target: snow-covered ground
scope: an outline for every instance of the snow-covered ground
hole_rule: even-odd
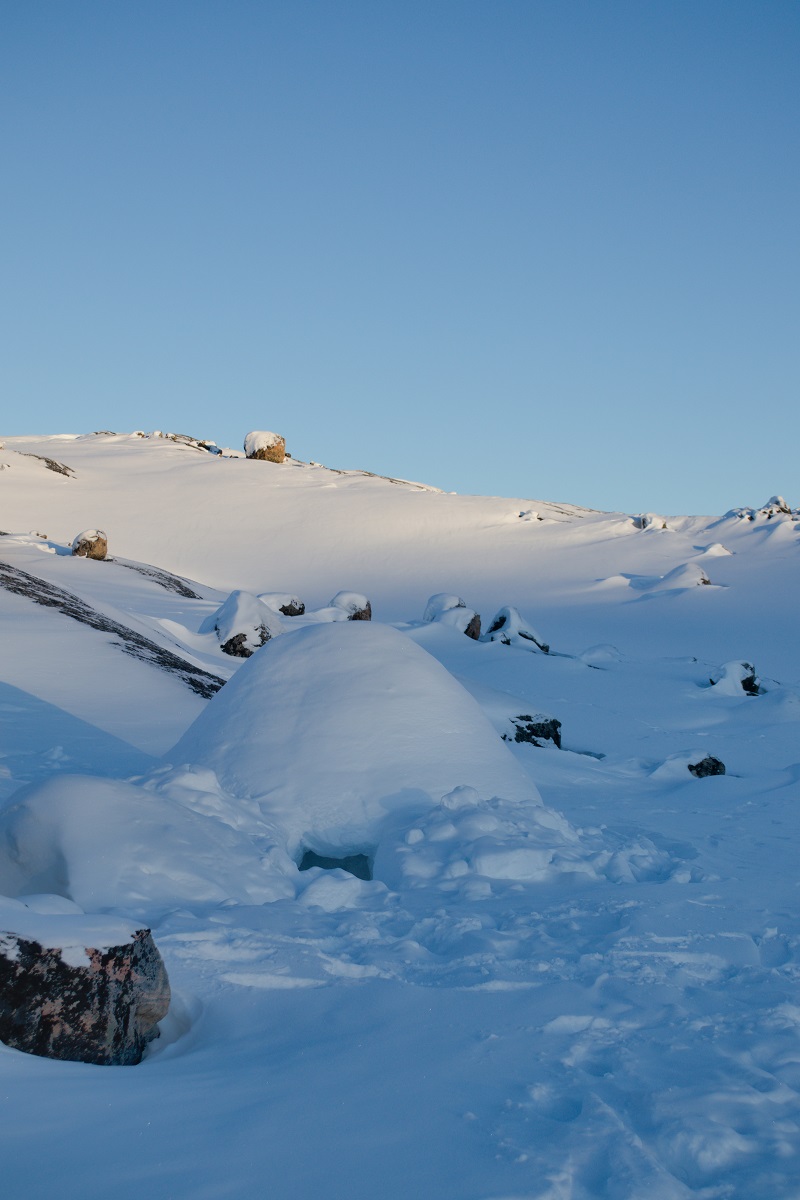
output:
[[[800,801],[800,664],[795,609],[800,579],[800,514],[776,503],[714,517],[605,513],[536,500],[474,497],[288,459],[276,465],[166,437],[103,434],[4,440],[0,463],[0,895],[59,894],[94,916],[150,925],[172,981],[173,1007],[141,1066],[112,1068],[43,1060],[0,1046],[4,1188],[14,1198],[134,1196],[362,1200],[416,1196],[457,1200],[780,1200],[800,1196],[800,941],[797,806]],[[247,659],[223,653],[213,617],[234,590],[244,594],[226,612],[264,613],[268,640]],[[485,632],[505,605],[510,644],[464,636],[462,613],[479,611]],[[72,539],[84,528],[107,533],[109,561],[72,557]],[[372,601],[373,622],[347,621],[330,598],[344,590]],[[301,863],[306,853],[360,862],[372,879]],[[561,743],[524,741],[525,730],[550,717],[561,721]],[[698,778],[688,769],[712,755],[727,773]],[[305,602],[302,616],[276,615],[280,598]]]

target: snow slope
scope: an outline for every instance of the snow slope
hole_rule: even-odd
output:
[[[470,497],[305,463],[266,464],[159,436],[105,435],[5,440],[0,464],[0,892],[18,898],[51,891],[44,913],[75,902],[94,918],[151,923],[176,995],[161,1036],[139,1068],[104,1068],[39,1060],[0,1046],[4,1178],[9,1196],[209,1197],[442,1197],[457,1200],[779,1200],[800,1195],[800,925],[797,878],[800,783],[800,659],[794,611],[800,573],[800,515],[788,505],[740,508],[720,518],[609,514],[539,501]],[[230,658],[204,624],[234,590],[299,596],[308,607],[248,660]],[[488,624],[508,604],[551,645],[550,655],[467,637],[446,623],[422,619],[432,594],[458,595]],[[373,879],[300,864],[303,846],[323,854],[368,851]],[[330,623],[327,599],[343,588],[371,599],[373,623]],[[561,721],[562,749],[515,740],[520,718],[543,713]],[[70,557],[77,531],[105,529],[111,562]],[[738,686],[737,662],[752,662],[763,690],[750,696]],[[697,780],[687,768],[713,754],[727,774]]]

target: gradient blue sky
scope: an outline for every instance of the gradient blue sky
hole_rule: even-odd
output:
[[[778,0],[560,0],[158,1],[9,0],[0,7],[0,116],[2,123],[0,434],[161,428],[239,446],[248,429],[278,429],[297,457],[424,480],[450,490],[572,501],[602,508],[712,513],[780,491],[799,505],[800,4]]]

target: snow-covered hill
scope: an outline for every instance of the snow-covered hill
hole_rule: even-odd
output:
[[[103,1068],[38,1060],[0,1046],[11,1195],[97,1197],[151,1194],[178,1197],[450,1197],[457,1200],[792,1196],[798,1170],[800,921],[797,902],[797,805],[800,800],[800,662],[794,608],[800,580],[800,513],[778,500],[712,517],[604,513],[540,500],[455,496],[418,484],[301,462],[263,463],[186,438],[108,434],[5,440],[0,457],[0,893],[55,892],[94,912],[147,921],[163,954],[176,996],[162,1036],[138,1068]],[[211,619],[234,588],[252,595],[255,617],[280,594],[305,602],[304,615],[264,617],[272,637],[247,660],[224,653]],[[107,533],[107,561],[72,556],[73,538],[87,528]],[[373,622],[344,622],[343,589],[371,600]],[[456,596],[482,615],[483,639],[463,635]],[[496,635],[486,637],[496,611],[517,608]],[[726,774],[689,770],[713,757]],[[310,865],[345,859],[351,871]],[[535,626],[539,644],[513,633]],[[560,721],[560,749],[546,730]]]

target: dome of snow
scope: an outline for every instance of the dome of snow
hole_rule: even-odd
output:
[[[501,796],[512,802],[541,803],[535,788],[471,696],[434,658],[404,635],[388,627],[364,622],[341,622],[310,627],[271,642],[249,660],[220,691],[166,757],[176,764],[189,762],[212,768],[231,795],[257,800],[266,821],[280,831],[291,854],[305,843],[319,852],[376,844],[389,813],[426,811],[461,784],[473,788],[481,800]]]

